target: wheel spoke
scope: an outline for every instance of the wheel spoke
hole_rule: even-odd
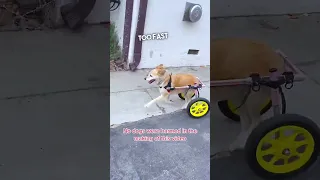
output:
[[[290,149],[290,154],[291,158],[293,156],[298,156],[299,158],[300,154],[300,153],[295,150],[297,149]]]
[[[278,133],[278,135],[277,139],[281,141],[286,141],[287,140],[287,136],[285,134],[285,130],[282,128],[278,128],[278,131],[275,133]]]
[[[304,140],[300,141],[295,141],[294,144],[294,148],[298,148],[304,145],[308,145],[308,143]]]
[[[278,151],[274,148],[268,148],[270,149],[262,150],[261,149],[261,154],[262,156],[271,155],[276,155],[274,154]]]
[[[290,143],[294,143],[293,144],[296,142],[295,139],[297,135],[297,133],[294,133],[292,134],[285,139],[287,141]]]
[[[277,146],[278,145],[278,141],[280,140],[276,139],[275,135],[276,136],[275,132],[274,134],[269,134],[266,138],[264,143],[268,143],[272,145],[273,146]]]
[[[269,162],[269,163],[273,165],[273,164],[279,160],[280,159],[276,156],[273,156]]]

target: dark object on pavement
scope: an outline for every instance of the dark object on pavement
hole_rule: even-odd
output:
[[[79,28],[83,25],[84,21],[84,20],[91,12],[95,4],[96,0],[79,0],[79,2],[77,3],[69,3],[65,5],[62,6],[60,10],[61,10],[61,16],[65,23],[70,29],[75,30]]]

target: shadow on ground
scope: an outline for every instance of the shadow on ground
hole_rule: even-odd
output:
[[[107,179],[108,158],[107,129],[109,122],[105,120],[108,115],[106,109],[108,106],[108,91],[104,89],[100,90],[82,91],[70,93],[62,93],[53,95],[5,100],[0,101],[0,160],[0,180],[7,180],[30,179],[55,180],[68,180],[75,179],[79,180],[98,179]]]
[[[247,164],[245,160],[244,153],[243,151],[234,151],[230,157],[226,157],[217,159],[214,159],[211,163],[211,169],[210,173],[211,175],[211,179],[235,180],[245,179],[248,180],[263,180],[263,178],[261,178],[255,175],[251,170]],[[319,174],[316,170],[320,168],[320,162],[318,161],[315,165],[306,172],[301,174],[297,177],[293,178],[290,179],[292,180],[314,180],[319,179]]]
[[[126,123],[110,130],[110,168],[111,180],[128,180],[137,179],[160,180],[177,179],[192,180],[196,179],[203,180],[209,180],[210,167],[210,114],[200,119],[195,120],[190,118],[185,111],[180,111],[164,115],[151,117],[137,122]],[[197,134],[144,134],[140,135],[134,134],[123,134],[123,128],[134,129],[176,129],[181,128],[188,129],[190,128],[199,130]],[[157,137],[158,135],[165,136],[182,136],[187,137],[187,141],[173,142],[174,141],[148,142],[137,142],[133,140],[133,136],[148,136]]]
[[[0,94],[0,180],[32,179],[53,180],[70,180],[107,179],[108,157],[109,159],[108,128],[109,124],[108,119],[109,115],[107,110],[109,106],[108,76],[109,72],[106,62],[109,55],[107,50],[109,37],[106,28],[102,26],[86,27],[81,33],[72,33],[68,30],[40,31],[0,32],[1,41],[0,48],[1,55],[0,78],[1,85]]]

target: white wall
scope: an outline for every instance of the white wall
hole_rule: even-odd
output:
[[[243,1],[235,0],[214,0],[211,4],[211,17],[229,16],[250,15],[255,15],[278,14],[297,13],[316,12],[320,12],[320,1],[318,0],[268,0],[270,1],[262,0],[241,0]]]
[[[121,3],[117,10],[111,11],[110,12],[110,21],[115,24],[117,33],[119,38],[119,45],[122,49],[123,39],[124,24],[125,18],[126,0],[121,0]]]
[[[169,38],[165,40],[142,41],[142,57],[141,62],[138,68],[152,68],[161,63],[168,67],[191,66],[210,65],[210,0],[188,0],[192,3],[197,3],[201,5],[203,9],[202,17],[198,22],[193,23],[182,21],[187,0],[149,0],[145,25],[145,34],[160,32],[168,32]],[[199,50],[199,55],[188,55],[187,53],[189,49],[195,49]],[[132,51],[133,46],[130,46],[130,51],[129,55],[131,56],[130,60],[132,61],[133,52]],[[132,27],[136,27],[136,23],[134,20]],[[133,29],[132,33],[135,33]]]

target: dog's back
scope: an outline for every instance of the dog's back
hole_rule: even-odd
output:
[[[211,80],[224,80],[246,78],[252,73],[258,73],[262,76],[266,76],[269,75],[269,68],[276,68],[280,71],[283,71],[284,64],[282,58],[270,47],[262,43],[253,41],[252,40],[233,38],[227,38],[225,39],[220,39],[212,40],[210,50],[211,48],[210,61],[210,75]]]
[[[233,38],[227,38],[225,39],[220,39],[212,40],[211,45],[210,64],[210,76],[211,81],[220,80],[225,80],[247,78],[253,73],[258,73],[262,76],[269,76],[269,68],[277,68],[281,73],[284,68],[284,62],[281,56],[276,53],[272,48],[262,43],[253,41],[252,40]],[[248,86],[244,85],[240,85],[238,86],[212,87],[211,86],[210,91],[212,95],[211,97],[211,101],[230,100],[236,104],[240,105],[248,91]],[[253,93],[249,96],[256,96],[255,101],[249,100],[252,107],[256,104],[264,103],[270,96],[270,91],[268,88],[262,87],[258,93]]]
[[[190,74],[185,74],[179,73],[181,74],[176,74],[172,75],[172,83],[173,87],[179,87],[186,86],[190,85],[199,84],[199,81],[194,75]]]

